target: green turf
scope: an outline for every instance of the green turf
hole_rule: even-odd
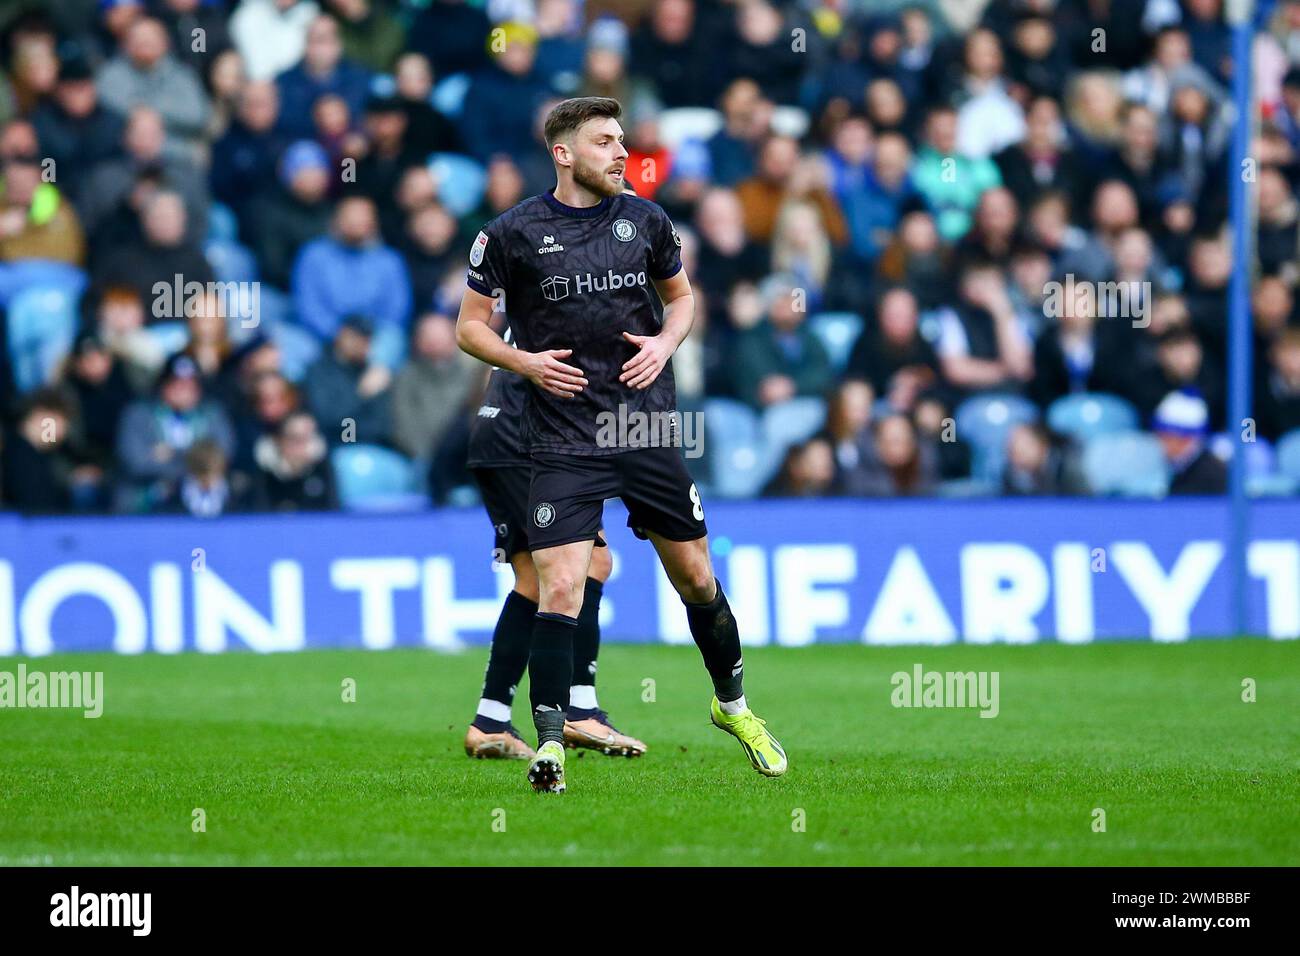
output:
[[[601,658],[600,698],[624,729],[648,741],[650,752],[640,761],[570,754],[568,795],[532,795],[519,762],[469,761],[460,747],[478,692],[487,652],[442,655],[421,651],[153,656],[66,655],[26,662],[32,669],[105,671],[105,713],[96,721],[66,710],[0,710],[0,864],[641,864],[672,865],[765,864],[1298,864],[1300,855],[1300,644],[1241,640],[1190,644],[915,648],[821,647],[747,650],[747,691],[791,756],[785,778],[764,780],[749,769],[739,745],[707,723],[708,686],[694,648],[610,646]],[[910,710],[891,707],[890,674],[919,662],[928,670],[998,670],[1001,714],[982,720],[974,710]],[[1257,681],[1257,703],[1241,701],[1241,681]],[[357,702],[342,702],[343,679],[357,681]],[[206,811],[206,833],[191,831],[193,808]],[[1106,833],[1093,832],[1093,808],[1106,810]],[[653,678],[655,702],[642,701],[645,678]],[[16,671],[17,659],[0,659],[0,670]],[[523,687],[516,713],[527,721]]]

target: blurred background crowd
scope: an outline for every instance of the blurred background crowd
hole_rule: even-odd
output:
[[[563,96],[613,95],[623,103],[630,186],[674,217],[697,296],[697,326],[674,360],[682,410],[704,422],[704,456],[689,462],[708,492],[727,497],[1222,493],[1231,449],[1246,448],[1253,494],[1294,494],[1300,486],[1300,333],[1295,302],[1300,215],[1300,0],[1269,2],[1251,58],[1259,112],[1247,175],[1258,196],[1257,263],[1233,263],[1227,226],[1232,60],[1221,0],[137,0],[10,0],[0,7],[0,382],[0,507],[31,512],[223,512],[473,503],[463,459],[485,372],[455,348],[454,331],[469,245],[482,223],[555,183],[540,133],[543,116]],[[1251,270],[1255,354],[1254,418],[1244,425],[1226,421],[1226,288],[1234,269]],[[241,283],[253,310],[238,309],[210,283]]]

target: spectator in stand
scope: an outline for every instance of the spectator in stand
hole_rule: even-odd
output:
[[[225,9],[225,4],[204,0],[161,0],[155,5],[157,14],[167,27],[172,47],[180,59],[196,71],[201,72],[213,59],[231,51],[232,43],[228,26],[229,11]],[[196,30],[202,38],[202,44],[196,43]]]
[[[1041,334],[1034,346],[1034,376],[1028,390],[1029,396],[1045,410],[1056,400],[1070,394],[1082,392],[1121,392],[1132,367],[1126,354],[1126,338],[1118,324],[1127,321],[1123,318],[1099,319],[1097,297],[1093,286],[1085,284],[1075,285],[1067,281],[1058,295],[1051,297],[1045,307],[1056,319]]]
[[[217,404],[204,396],[199,369],[188,356],[176,355],[168,361],[159,377],[156,394],[153,398],[137,401],[127,407],[119,424],[117,454],[119,477],[116,505],[118,511],[152,511],[167,500],[185,471],[185,454],[199,440],[210,437],[227,455],[233,450],[233,430],[226,412]]]
[[[105,107],[99,98],[92,71],[84,58],[79,55],[63,60],[54,95],[44,100],[31,115],[44,154],[54,161],[58,183],[64,187],[79,208],[92,171],[98,164],[114,157],[120,152],[124,134],[124,122],[121,116]]]
[[[1170,495],[1223,495],[1227,487],[1227,466],[1208,449],[1205,440],[1208,429],[1209,417],[1205,402],[1194,391],[1176,391],[1168,394],[1160,403],[1155,412],[1153,426],[1172,472],[1169,490]]]
[[[880,295],[873,321],[869,322],[855,343],[847,365],[847,375],[869,383],[877,396],[887,399],[894,410],[909,412],[919,397],[935,385],[938,377],[938,360],[931,345],[920,335],[918,305],[915,295],[905,287],[891,285]]]
[[[328,453],[328,447],[311,415],[302,410],[286,416],[274,433],[259,439],[255,452],[258,469],[254,497],[257,509],[273,511],[313,511],[336,510],[339,506],[335,477]]]
[[[259,208],[271,199],[276,182],[276,164],[287,143],[276,129],[280,106],[277,88],[270,81],[255,81],[244,84],[239,95],[237,112],[231,125],[213,147],[213,155],[220,158],[210,168],[210,183],[213,197],[231,208],[238,220],[242,240],[250,244],[257,239],[256,215]]]
[[[720,106],[724,121],[722,127],[706,142],[713,181],[719,187],[733,187],[754,173],[760,146],[769,136],[773,104],[762,95],[757,83],[747,78],[739,78],[728,84],[722,96]]]
[[[305,50],[308,28],[320,13],[317,4],[311,0],[241,0],[230,20],[230,34],[244,60],[250,81],[271,80],[300,61]]]
[[[959,302],[941,313],[939,338],[936,345],[942,377],[956,397],[996,389],[1020,390],[1034,374],[1032,343],[1012,306],[1002,273],[994,266],[976,261],[968,263],[959,276]]]
[[[909,176],[912,154],[906,140],[898,134],[888,132],[877,140],[869,167],[863,171],[859,185],[845,185],[841,198],[845,211],[853,254],[862,262],[873,263],[890,241],[903,213],[916,196]]]
[[[181,195],[161,189],[150,196],[143,207],[141,217],[142,238],[105,255],[101,264],[95,267],[94,276],[98,282],[130,285],[137,291],[142,302],[150,303],[150,316],[155,319],[181,320],[185,315],[176,313],[173,289],[179,275],[182,286],[195,282],[205,286],[214,280],[214,273],[197,244],[187,239],[187,211]]]
[[[430,202],[411,213],[407,221],[403,253],[412,284],[413,298],[418,307],[425,307],[434,300],[439,286],[445,279],[449,270],[459,267],[464,251],[455,241],[457,237],[457,222],[439,203]]]
[[[400,99],[395,96],[373,96],[367,101],[364,120],[366,150],[356,167],[356,189],[374,202],[378,211],[382,232],[389,242],[400,242],[404,216],[397,200],[397,188],[403,177],[410,170],[422,166],[424,158],[411,149],[407,141],[407,115]]]
[[[963,102],[957,114],[956,127],[957,150],[964,156],[977,160],[985,159],[1024,138],[1025,122],[1021,105],[1009,94],[1003,72],[1005,66],[1001,42],[996,34],[986,29],[978,29],[967,36],[965,44],[965,71],[960,92]]]
[[[1015,197],[1021,208],[1026,209],[1047,190],[1059,190],[1070,197],[1072,207],[1082,208],[1087,189],[1087,174],[1085,168],[1068,142],[1057,100],[1049,96],[1037,96],[1030,105],[1026,117],[1026,134],[1024,139],[1005,148],[994,156],[1003,182]]]
[[[5,156],[0,168],[0,261],[27,259],[65,262],[79,267],[85,260],[84,236],[76,212],[54,184],[43,180],[41,158],[34,154]]]
[[[1259,431],[1261,435],[1275,441],[1287,434],[1300,429],[1300,328],[1293,326],[1282,331],[1266,353],[1268,361],[1265,384],[1258,399],[1260,410]]]
[[[944,482],[970,478],[972,458],[970,446],[957,435],[954,421],[947,407],[935,393],[924,395],[917,403],[912,414],[919,438],[937,449],[939,476]]]
[[[1060,449],[1054,447],[1049,433],[1042,425],[1022,423],[1012,428],[1007,438],[1006,459],[1002,477],[1001,493],[1007,496],[1036,496],[1073,494],[1077,487],[1066,479],[1064,457]]]
[[[279,162],[279,187],[271,198],[253,212],[253,220],[256,224],[254,238],[262,280],[279,289],[290,289],[294,263],[301,249],[310,242],[328,233],[333,210],[329,202],[331,167],[326,151],[310,140],[301,140],[286,149]]]
[[[297,389],[279,371],[263,370],[252,374],[251,383],[242,387],[238,413],[235,419],[236,444],[232,465],[235,470],[251,474],[256,472],[254,453],[257,442],[264,436],[275,432],[283,420],[302,405]]]
[[[374,327],[369,319],[359,315],[348,315],[340,324],[331,349],[323,354],[309,367],[303,382],[303,391],[306,407],[312,412],[331,445],[351,442],[386,444],[392,436],[391,371],[383,365],[371,362],[369,356]]]
[[[292,284],[295,308],[301,322],[327,341],[333,339],[346,315],[363,314],[372,317],[375,326],[386,326],[399,332],[405,329],[411,310],[411,288],[405,264],[397,252],[384,244],[380,238],[374,203],[364,196],[349,196],[342,200],[335,211],[330,235],[310,242],[301,249],[293,268]]]
[[[661,107],[648,83],[629,75],[627,60],[627,28],[614,17],[602,17],[595,20],[588,29],[583,75],[574,95],[611,97],[620,101],[625,119],[629,126],[634,126],[638,117],[657,114]]]
[[[932,109],[927,117],[925,129],[925,144],[918,154],[912,169],[912,180],[933,213],[940,235],[946,243],[960,239],[970,228],[971,216],[983,192],[1001,184],[1001,177],[996,164],[986,157],[971,156],[959,151],[957,139],[958,114],[950,107],[941,105]]]
[[[473,75],[488,65],[488,44],[492,23],[483,9],[465,3],[461,0],[432,0],[416,16],[412,23],[407,42],[409,48],[422,54],[441,74],[450,75],[458,73]]]
[[[146,17],[134,22],[127,32],[122,51],[101,69],[97,81],[101,99],[106,107],[124,116],[129,114],[137,107],[147,105],[161,116],[169,141],[195,156],[209,118],[210,104],[200,79],[193,69],[172,55],[166,27],[157,19]]]
[[[764,497],[798,498],[803,497],[821,497],[832,493],[836,476],[834,456],[829,441],[821,437],[815,437],[789,449],[777,474],[761,492]]]
[[[0,440],[0,500],[6,506],[28,513],[50,513],[70,510],[73,500],[72,483],[75,464],[67,448],[72,413],[62,395],[54,389],[41,389],[25,397],[14,426],[6,430]]]
[[[836,473],[836,494],[848,494],[845,477],[854,473],[872,453],[870,428],[876,396],[872,386],[865,381],[849,378],[837,388],[829,404],[825,434],[833,450]]]
[[[499,48],[494,44],[492,65],[475,74],[467,93],[459,123],[461,138],[471,156],[485,163],[497,152],[517,158],[536,148],[532,135],[534,111],[538,102],[547,95],[546,82],[535,73],[536,32],[531,26],[518,22],[508,22],[497,27],[503,34]]]
[[[392,0],[325,0],[325,8],[337,20],[345,56],[369,70],[382,73],[391,70],[405,43],[405,30]]]
[[[871,453],[853,469],[844,474],[841,486],[846,494],[867,497],[921,496],[933,493],[938,483],[938,454],[932,443],[920,438],[910,418],[900,413],[891,413],[876,420],[872,427]]]
[[[245,475],[229,473],[229,453],[217,442],[211,439],[200,439],[185,454],[185,470],[172,493],[160,506],[159,511],[188,515],[201,518],[211,518],[246,510],[249,503],[249,482]]]
[[[746,232],[758,242],[771,242],[781,204],[789,197],[805,197],[816,205],[823,219],[825,229],[837,245],[845,241],[847,233],[844,217],[829,189],[830,179],[829,167],[817,157],[801,158],[797,142],[791,137],[773,135],[761,146],[757,173],[737,185],[736,192],[744,210]]]
[[[428,462],[467,402],[477,371],[466,362],[456,343],[454,320],[447,315],[429,312],[421,316],[413,328],[411,355],[396,376],[392,392],[392,427],[394,444],[410,457]]]
[[[75,424],[72,444],[85,464],[98,468],[102,476],[111,470],[118,437],[118,426],[125,408],[136,398],[123,362],[106,347],[96,332],[88,330],[78,334],[71,353],[65,361],[60,380],[60,387],[69,410],[69,421]]]
[[[766,274],[767,268],[763,249],[751,240],[745,229],[743,209],[735,193],[727,189],[715,188],[707,191],[700,201],[695,221],[700,240],[698,272],[691,277],[704,291],[717,310],[711,318],[717,326],[725,326],[724,306],[736,284],[743,281],[755,282]]]
[[[776,277],[769,281],[765,294],[767,313],[766,320],[742,335],[736,345],[735,388],[741,399],[759,410],[799,396],[824,396],[832,384],[834,375],[828,354],[820,340],[808,329],[800,291],[790,277]]]
[[[124,155],[99,163],[94,169],[82,195],[81,206],[85,227],[92,243],[92,260],[114,250],[124,241],[140,239],[138,216],[155,191],[163,189],[179,194],[185,201],[188,237],[196,242],[205,237],[209,198],[203,176],[188,158],[168,151],[161,116],[152,107],[140,106],[132,111],[124,128]]]
[[[651,81],[658,97],[666,108],[697,105],[700,90],[715,87],[715,62],[708,48],[709,31],[702,29],[701,18],[708,13],[693,0],[662,0],[652,7],[632,38],[630,62],[633,70]]]
[[[281,103],[279,130],[286,138],[295,139],[311,136],[313,108],[318,100],[327,95],[339,96],[346,105],[350,116],[360,116],[367,98],[370,80],[369,71],[344,57],[337,22],[329,16],[321,15],[313,19],[307,30],[305,50],[301,62],[276,77]]]
[[[413,150],[423,158],[438,152],[459,151],[459,135],[455,125],[432,105],[433,76],[428,60],[418,53],[406,53],[398,59],[395,70],[396,92],[406,113],[408,142]]]

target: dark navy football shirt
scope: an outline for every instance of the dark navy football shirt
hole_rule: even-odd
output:
[[[636,390],[618,381],[624,364],[639,351],[621,336],[624,331],[653,337],[662,329],[662,307],[652,281],[673,277],[681,268],[680,241],[666,213],[655,203],[628,193],[606,198],[592,208],[569,207],[548,193],[524,201],[485,225],[471,248],[467,285],[476,291],[492,297],[502,295],[516,345],[530,352],[572,348],[573,354],[563,361],[584,371],[589,386],[572,398],[559,398],[528,384],[524,434],[531,452],[592,456],[622,453],[627,447],[601,447],[596,440],[606,412],[620,417],[634,412],[669,413],[677,406],[671,362],[649,389]]]

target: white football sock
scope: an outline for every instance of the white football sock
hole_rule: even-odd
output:
[[[493,720],[509,723],[511,717],[511,706],[507,704],[486,698],[481,698],[477,708],[477,714]]]
[[[731,716],[738,715],[748,708],[744,695],[734,701],[719,701],[720,707],[724,714]]]
[[[571,685],[570,690],[570,707],[581,709],[598,709],[595,685]]]

